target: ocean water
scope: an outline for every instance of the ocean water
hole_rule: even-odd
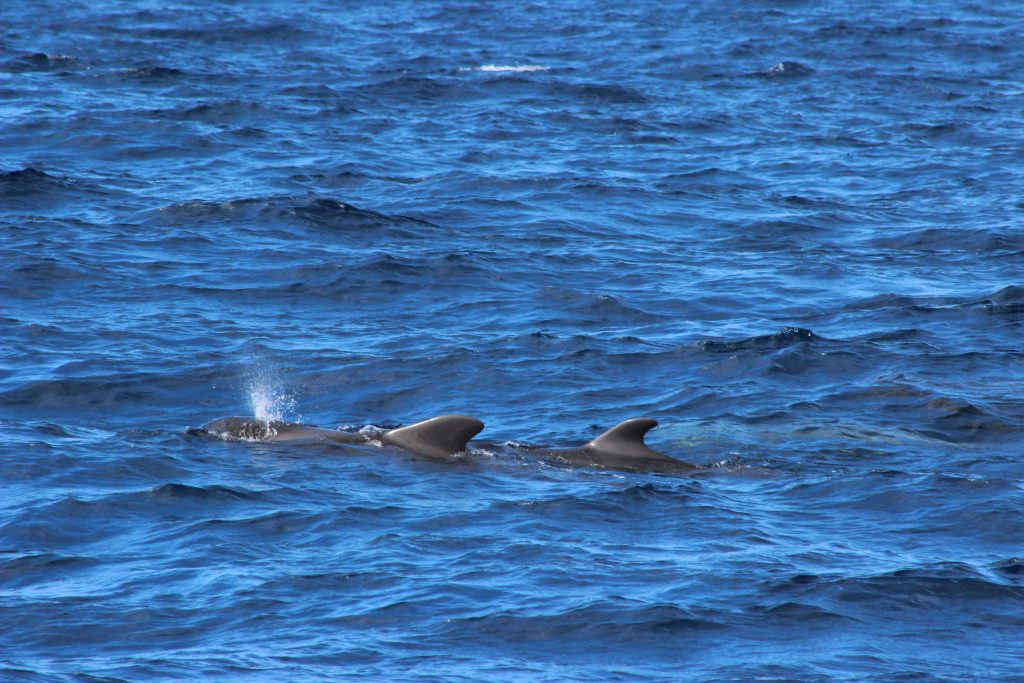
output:
[[[0,679],[5,681],[324,680],[507,681],[1024,681],[1024,17],[1017,2],[536,2],[269,2],[25,0],[0,5],[0,621]],[[185,430],[226,414],[278,417],[331,427],[397,426],[447,412],[479,416],[495,445],[440,464],[387,448],[208,441]],[[703,468],[691,477],[556,467],[506,443],[572,446],[636,415],[658,419],[650,446]]]

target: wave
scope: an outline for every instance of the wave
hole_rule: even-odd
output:
[[[896,570],[865,576],[838,577],[802,575],[774,585],[771,589],[774,593],[799,594],[804,601],[810,600],[832,604],[870,605],[882,602],[891,604],[901,609],[916,609],[931,610],[943,605],[949,606],[969,602],[994,600],[1016,602],[1024,598],[1024,585],[1002,580],[994,580],[991,574],[963,562],[940,562],[927,565]]]
[[[274,493],[249,490],[238,487],[213,484],[202,486],[174,483],[168,483],[141,490],[116,492],[87,499],[69,496],[50,502],[23,507],[11,516],[0,531],[0,539],[11,548],[38,549],[38,560],[25,560],[30,568],[37,565],[49,566],[50,561],[62,563],[61,557],[50,558],[46,551],[57,546],[71,551],[130,533],[141,523],[154,517],[160,518],[172,509],[176,516],[204,517],[224,508],[261,506],[274,500]],[[86,560],[81,566],[86,568],[93,565]]]
[[[1000,574],[1011,577],[1016,581],[1018,576],[1024,581],[1024,558],[1020,557],[1013,557],[998,561],[992,564],[991,568]]]
[[[51,219],[63,228],[70,227],[74,229],[87,228],[92,225],[81,219],[83,212],[92,211],[93,205],[87,203],[121,198],[122,194],[116,189],[92,179],[88,180],[75,176],[51,173],[30,166],[21,169],[4,171],[0,170],[0,214],[27,215],[37,217],[44,212],[54,212],[62,216]]]
[[[767,69],[756,74],[768,78],[783,78],[787,79],[794,78],[801,78],[809,76],[815,73],[813,69],[799,62],[793,61],[782,61]]]
[[[398,306],[397,296],[416,298],[425,285],[440,291],[461,291],[475,283],[482,284],[497,271],[486,256],[460,252],[399,256],[386,253],[338,262],[264,268],[255,283],[239,286],[231,272],[221,279],[198,285],[191,278],[175,284],[154,285],[145,290],[155,295],[180,296],[202,295],[224,300],[249,301],[256,297],[265,302],[322,299],[336,302],[339,297],[346,297],[350,306],[356,306],[362,302],[378,311],[381,297],[388,297],[391,306]],[[428,305],[433,310],[472,304],[436,297]]]
[[[574,100],[586,102],[609,104],[646,104],[652,101],[651,97],[631,87],[614,84],[601,84],[597,83],[579,84],[558,83],[550,86],[550,91],[557,96],[567,96]]]
[[[144,82],[156,82],[173,81],[187,75],[183,70],[172,67],[157,65],[149,65],[131,68],[120,73],[124,76]]]
[[[194,42],[198,46],[222,43],[240,43],[247,46],[257,41],[273,44],[300,41],[310,36],[309,32],[294,22],[286,21],[250,22],[237,18],[229,24],[215,22],[202,26],[149,26],[138,31],[139,36],[161,40]]]
[[[41,294],[59,286],[93,281],[95,273],[83,266],[71,264],[57,258],[23,255],[9,263],[0,270],[12,278],[0,285],[0,291],[6,291],[15,296],[24,296],[28,298],[38,298]]]
[[[151,500],[157,503],[171,503],[181,500],[191,500],[215,502],[252,501],[265,501],[269,499],[264,493],[221,485],[195,486],[177,483],[166,483],[142,492],[127,494],[120,494],[120,500],[127,501],[134,499],[140,499]]]
[[[0,394],[0,405],[35,412],[49,412],[57,409],[66,410],[99,411],[103,412],[136,403],[163,407],[180,403],[175,397],[187,377],[193,381],[210,381],[211,374],[209,370],[194,367],[184,370],[179,366],[169,364],[161,371],[141,372],[112,372],[110,364],[100,360],[92,360],[89,364],[70,368],[77,376],[46,379],[34,379],[20,383]]]
[[[379,106],[379,100],[397,99],[402,101],[431,102],[470,101],[496,95],[507,97],[542,99],[549,102],[573,102],[579,104],[646,104],[652,101],[651,97],[633,88],[618,84],[594,83],[580,83],[558,80],[525,78],[520,72],[513,72],[514,75],[496,76],[483,81],[437,77],[405,75],[374,83],[358,86],[347,91],[347,95],[369,105]]]
[[[464,80],[405,75],[379,82],[358,86],[347,91],[347,95],[361,102],[373,103],[377,107],[381,100],[394,100],[415,102],[421,105],[425,102],[442,102],[463,101],[480,98],[484,95],[475,85]]]
[[[11,588],[23,588],[34,584],[58,580],[65,580],[76,572],[88,570],[100,564],[99,560],[91,557],[43,552],[24,555],[0,561],[0,586]]]
[[[794,345],[828,341],[807,329],[794,327],[786,327],[776,333],[751,337],[735,341],[724,341],[710,340],[698,342],[698,346],[705,351],[712,353],[734,353],[738,351],[753,350],[770,350],[787,348]]]
[[[416,237],[425,230],[440,227],[425,220],[403,215],[390,215],[359,207],[328,197],[313,196],[271,196],[219,201],[196,200],[174,204],[142,213],[138,217],[145,225],[192,226],[200,224],[237,223],[264,225],[277,228],[290,225],[310,226],[324,230],[369,231],[384,229],[397,230],[403,237]]]
[[[12,171],[0,171],[0,193],[0,197],[9,194],[13,196],[28,192],[34,192],[71,187],[75,184],[75,180],[69,177],[59,178],[32,167],[27,167],[23,169]]]
[[[0,72],[15,73],[57,71],[69,71],[83,69],[88,67],[79,58],[68,55],[55,55],[44,53],[28,53],[0,62]]]
[[[754,251],[758,253],[775,252],[792,252],[813,253],[821,248],[816,242],[820,243],[822,236],[827,234],[831,228],[850,223],[852,219],[847,215],[840,212],[820,212],[807,215],[801,220],[760,220],[748,222],[735,228],[736,234],[723,238],[722,243],[734,249]]]
[[[867,243],[878,248],[932,252],[941,251],[961,251],[973,254],[981,254],[999,258],[1024,254],[1024,248],[1016,237],[1009,232],[1000,230],[971,228],[943,228],[926,228],[896,235],[888,235],[870,239]]]
[[[292,85],[284,87],[280,90],[280,94],[291,97],[324,103],[328,102],[332,102],[339,99],[343,96],[342,92],[330,86],[320,83],[316,84]]]
[[[648,520],[671,519],[693,505],[694,497],[703,493],[703,485],[698,481],[685,481],[668,485],[660,482],[635,484],[622,488],[598,491],[581,495],[566,495],[536,500],[504,501],[491,504],[491,511],[498,517],[526,515],[549,520],[573,520],[573,525],[601,527],[607,524],[621,525],[624,519],[635,518]],[[520,453],[529,451],[537,446],[518,442],[508,444],[516,450],[499,457],[506,458],[525,457]],[[594,425],[589,438],[585,433],[576,439],[581,443],[601,431],[601,427]]]
[[[958,398],[939,398],[928,401],[923,407],[930,412],[941,412],[940,416],[933,419],[928,427],[916,428],[916,432],[934,438],[955,443],[975,443],[993,438],[998,439],[1016,436],[1024,430],[1024,426],[1019,419],[1010,419],[999,417],[991,408],[984,408],[971,402]]]
[[[670,319],[669,315],[649,311],[636,304],[628,304],[613,296],[606,294],[601,294],[596,297],[586,298],[563,310],[572,311],[589,323],[612,323],[612,322],[637,324],[658,322]]]
[[[973,304],[981,307],[985,312],[993,315],[1018,317],[1024,314],[1024,286],[1011,285],[994,292],[990,295],[974,300]]]
[[[466,67],[459,70],[465,70],[478,71],[486,73],[527,73],[549,71],[548,67],[536,65],[506,65],[488,64],[477,67]]]
[[[42,671],[34,671],[30,669],[12,667],[4,663],[0,662],[0,679],[9,676],[9,680],[16,681],[20,683],[50,683],[54,680],[52,670]],[[111,683],[128,683],[128,680],[105,676],[103,681]],[[86,676],[81,676],[84,680]]]
[[[159,111],[155,113],[164,118],[179,121],[193,121],[218,125],[230,123],[239,124],[270,118],[271,112],[264,106],[258,102],[242,100],[219,100],[195,104],[190,104],[180,108]]]
[[[571,634],[572,642],[629,642],[650,643],[652,638],[674,634],[681,636],[686,634],[697,635],[702,632],[714,632],[724,628],[720,615],[707,611],[694,611],[672,604],[637,605],[625,600],[619,601],[609,599],[584,606],[538,614],[517,614],[512,611],[481,616],[450,619],[443,628],[448,637],[458,637],[473,633],[474,637],[517,645],[531,644],[544,649],[559,649],[564,647],[566,634]]]

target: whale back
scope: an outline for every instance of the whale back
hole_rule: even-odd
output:
[[[383,443],[398,446],[417,454],[433,458],[444,458],[465,451],[469,441],[483,429],[483,423],[476,418],[460,415],[448,415],[433,418],[405,427],[385,432],[381,438]]]
[[[633,418],[620,423],[591,441],[577,451],[575,457],[565,459],[571,463],[633,471],[682,472],[693,470],[695,466],[668,456],[647,447],[644,441],[646,433],[658,425],[658,421],[647,418]]]
[[[277,440],[284,436],[294,433],[304,428],[301,424],[277,420],[266,420],[250,417],[239,417],[235,416],[216,419],[207,423],[197,430],[191,430],[195,433],[231,440],[260,441],[266,441]]]

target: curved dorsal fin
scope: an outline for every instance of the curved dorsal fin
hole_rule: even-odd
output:
[[[663,455],[648,448],[644,442],[644,437],[647,432],[658,425],[658,421],[648,418],[634,418],[622,422],[602,434],[590,442],[585,446],[601,452],[607,452],[622,456],[649,458],[654,457],[663,458]]]
[[[433,418],[384,433],[381,439],[384,443],[394,445],[424,456],[443,458],[466,450],[467,443],[483,429],[483,423],[476,418],[459,415],[447,415]]]

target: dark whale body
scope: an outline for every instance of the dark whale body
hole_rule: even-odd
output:
[[[197,429],[187,430],[192,434],[232,440],[271,442],[327,442],[357,444],[380,443],[397,447],[428,458],[445,459],[467,450],[469,441],[483,429],[483,423],[475,418],[459,415],[450,415],[432,418],[403,428],[370,433],[351,433],[278,420],[263,420],[247,417],[227,417],[214,420]],[[644,442],[645,434],[659,424],[654,419],[634,418],[621,423],[580,447],[563,449],[523,448],[524,452],[554,464],[582,467],[667,473],[689,473],[698,467],[673,458],[648,448]]]
[[[467,443],[483,429],[483,423],[475,418],[459,415],[450,415],[432,418],[406,427],[369,434],[345,432],[278,420],[263,420],[247,417],[227,417],[214,420],[197,429],[188,430],[192,434],[239,440],[273,442],[325,442],[359,444],[377,442],[398,447],[429,458],[445,458],[466,450]]]
[[[579,467],[603,468],[630,471],[642,471],[666,473],[686,473],[698,469],[695,465],[678,460],[648,448],[644,442],[644,435],[659,424],[656,420],[645,418],[633,418],[620,423],[581,447],[565,449],[536,449],[531,452],[550,462]]]

